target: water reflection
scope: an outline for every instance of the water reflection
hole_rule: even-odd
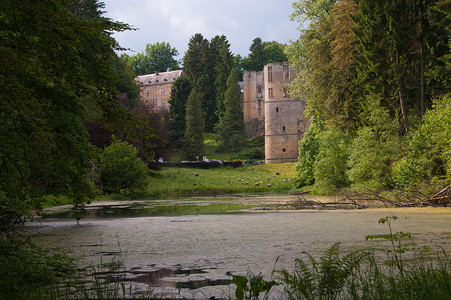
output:
[[[90,206],[86,208],[87,214],[84,218],[89,219],[118,218],[144,217],[173,216],[217,214],[232,214],[247,213],[243,210],[248,210],[260,206],[252,203],[231,203],[227,202],[199,203],[193,203],[183,204],[177,203],[162,205],[155,204],[150,202],[146,203],[136,203],[129,205],[106,205]],[[51,218],[58,219],[74,219],[73,212],[70,208],[65,210],[55,211],[46,211],[41,215],[45,219]]]
[[[365,241],[366,235],[387,234],[387,225],[378,223],[379,218],[395,215],[399,218],[393,225],[393,231],[412,232],[416,244],[432,246],[431,251],[451,250],[451,208],[415,208],[319,211],[319,210],[280,212],[259,211],[255,213],[236,213],[262,204],[266,200],[216,199],[194,201],[148,201],[133,203],[124,202],[90,207],[90,216],[78,224],[73,220],[67,219],[68,212],[57,212],[39,222],[29,223],[25,226],[33,236],[44,237],[47,246],[65,246],[68,253],[75,257],[84,256],[86,264],[96,264],[120,257],[128,281],[141,285],[144,290],[148,286],[186,298],[194,298],[191,293],[200,293],[206,296],[220,296],[223,291],[229,289],[229,279],[226,275],[227,271],[244,276],[249,271],[260,273],[268,279],[274,269],[292,268],[294,261],[305,251],[317,258],[335,242],[341,242],[341,248],[345,251],[376,245],[373,241]],[[283,201],[284,196],[276,201]]]

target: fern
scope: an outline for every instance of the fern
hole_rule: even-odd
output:
[[[295,270],[291,273],[286,270],[276,271],[283,276],[279,279],[284,283],[285,289],[285,295],[290,299],[338,299],[346,289],[346,283],[352,276],[354,270],[359,268],[361,264],[369,253],[364,250],[358,250],[350,253],[340,258],[340,243],[334,243],[317,262],[310,254],[305,253],[310,261],[310,265],[301,259],[295,259]]]

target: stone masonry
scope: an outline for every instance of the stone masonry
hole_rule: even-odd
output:
[[[295,73],[289,62],[283,63],[273,63],[265,65],[263,71],[259,72],[245,72],[243,78],[244,91],[243,100],[243,113],[248,137],[265,134],[265,155],[266,163],[275,163],[296,162],[298,155],[298,144],[309,124],[309,120],[304,116],[305,104],[305,100],[298,97],[290,97],[288,90],[288,85],[295,77]]]

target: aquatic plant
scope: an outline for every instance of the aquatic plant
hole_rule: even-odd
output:
[[[344,255],[340,255],[339,243],[335,243],[319,260],[314,259],[309,253],[305,253],[309,259],[309,263],[302,259],[296,259],[294,271],[283,270],[275,271],[281,276],[277,280],[283,284],[283,299],[448,299],[451,294],[451,261],[446,252],[436,253],[435,257],[426,256],[429,247],[418,247],[411,243],[411,234],[402,232],[393,233],[391,222],[397,219],[396,215],[380,219],[379,223],[388,225],[389,233],[385,234],[368,236],[366,240],[381,240],[390,242],[388,248],[379,248],[374,247],[356,250]],[[386,254],[385,261],[378,255],[381,251]],[[410,244],[404,243],[409,240]]]
[[[275,286],[279,284],[273,280],[265,280],[261,274],[256,275],[252,272],[248,272],[247,276],[233,275],[230,271],[225,274],[232,277],[232,283],[236,285],[235,295],[236,299],[240,300],[247,299],[245,300],[259,299],[261,293],[264,293],[263,299],[268,299],[270,291]]]

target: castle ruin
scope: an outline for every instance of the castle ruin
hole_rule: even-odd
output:
[[[289,95],[288,86],[295,77],[295,73],[289,62],[282,63],[272,63],[265,65],[263,71],[245,72],[243,76],[243,113],[247,136],[252,137],[265,134],[265,157],[266,163],[275,163],[296,162],[298,155],[298,143],[309,125],[309,120],[304,116],[305,104],[305,100],[298,97],[294,98]]]

